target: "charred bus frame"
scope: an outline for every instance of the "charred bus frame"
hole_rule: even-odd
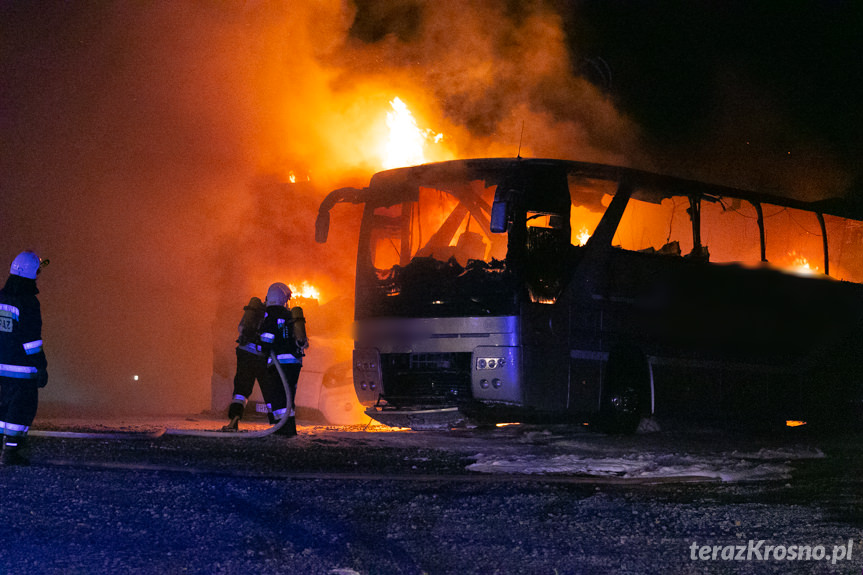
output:
[[[610,429],[633,430],[640,418],[653,412],[767,420],[834,418],[838,410],[855,418],[860,406],[858,344],[863,342],[863,214],[840,199],[808,202],[607,165],[547,159],[493,158],[449,161],[375,173],[368,187],[335,190],[322,201],[316,224],[316,241],[327,241],[330,210],[340,202],[364,204],[357,256],[353,374],[357,396],[370,416],[386,424],[415,427],[451,425],[470,419],[489,422],[542,420],[595,421]]]

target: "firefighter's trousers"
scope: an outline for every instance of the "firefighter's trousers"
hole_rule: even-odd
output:
[[[238,348],[236,352],[237,358],[237,367],[234,380],[233,398],[229,408],[229,418],[238,417],[242,418],[248,397],[252,394],[255,381],[257,380],[266,400],[265,389],[268,376],[267,361],[265,357]]]
[[[35,380],[0,377],[0,431],[4,435],[26,435],[35,417],[38,406],[38,385]]]

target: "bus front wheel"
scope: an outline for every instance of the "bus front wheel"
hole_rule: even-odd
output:
[[[607,433],[618,433],[629,434],[635,432],[643,416],[649,414],[650,398],[650,380],[649,369],[646,357],[639,348],[629,345],[621,345],[612,350],[609,355],[606,373],[603,383],[599,417],[600,429]]]

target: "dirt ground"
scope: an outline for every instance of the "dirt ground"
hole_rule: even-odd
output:
[[[549,573],[859,573],[863,564],[863,434],[825,436],[803,430],[766,437],[713,431],[693,432],[669,431],[630,437],[600,436],[580,429],[515,426],[506,428],[424,432],[394,431],[383,428],[300,426],[298,437],[197,437],[162,433],[164,429],[216,429],[222,422],[204,415],[171,419],[112,421],[97,424],[68,420],[38,420],[34,429],[70,435],[31,438],[31,467],[0,469],[0,573],[293,573],[328,574]],[[771,460],[768,473],[737,480],[682,474],[631,474],[632,467],[537,472],[537,462],[668,460],[689,462],[689,469],[703,469],[705,462],[728,466],[752,453],[780,453],[780,466]],[[753,547],[742,560],[722,559],[722,549]],[[814,556],[789,559],[790,547],[815,549]],[[764,556],[764,546],[783,547],[782,558]],[[477,461],[486,461],[503,472],[477,472]],[[107,434],[90,439],[79,434]],[[698,557],[706,545],[708,559]]]

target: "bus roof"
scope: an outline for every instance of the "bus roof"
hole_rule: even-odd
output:
[[[424,185],[438,185],[442,182],[469,179],[481,179],[497,183],[501,182],[521,170],[540,171],[561,171],[570,176],[618,182],[625,181],[633,187],[635,197],[657,201],[670,196],[691,195],[738,198],[755,203],[766,203],[863,221],[863,205],[848,202],[845,198],[834,198],[810,202],[795,199],[777,194],[764,193],[659,174],[631,168],[601,164],[555,159],[527,158],[475,158],[453,160],[392,169],[376,173],[371,179],[369,187],[363,191],[367,201],[411,192]]]

